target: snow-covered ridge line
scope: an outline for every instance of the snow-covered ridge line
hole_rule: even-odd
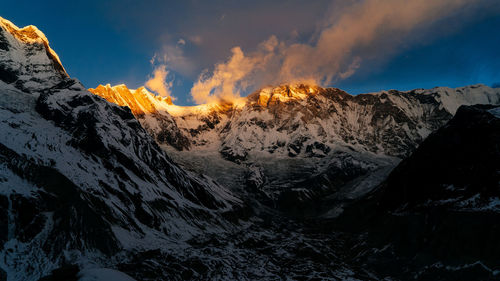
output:
[[[0,75],[0,81],[13,85],[18,89],[25,92],[39,92],[49,89],[64,80],[69,78],[57,54],[50,48],[48,40],[42,32],[33,26],[28,26],[24,28],[19,28],[9,21],[0,17],[0,61],[2,68],[2,75]]]
[[[350,94],[337,88],[324,88],[316,85],[294,84],[284,84],[277,86],[268,86],[256,91],[251,94],[236,101],[223,101],[191,106],[185,106],[175,105],[169,97],[161,97],[149,91],[144,87],[140,87],[137,89],[130,89],[124,84],[113,85],[108,84],[104,85],[99,85],[95,88],[88,88],[92,93],[99,95],[107,99],[111,102],[116,103],[122,106],[128,106],[132,108],[134,106],[133,101],[122,96],[128,93],[136,98],[147,97],[156,109],[165,111],[175,117],[191,115],[200,115],[212,111],[222,111],[230,109],[239,109],[248,104],[257,104],[262,106],[266,106],[270,103],[283,103],[304,100],[311,96],[330,90],[339,91],[351,97],[368,95],[377,96],[397,92],[401,94],[420,94],[427,95],[432,92],[442,92],[450,94],[455,92],[468,91],[471,89],[480,88],[493,89],[483,84],[477,84],[454,88],[446,87],[436,87],[429,89],[419,88],[405,91],[391,90],[384,90],[377,92],[372,92],[355,95]],[[444,106],[449,112],[454,113],[460,104],[449,99],[442,101]],[[120,100],[114,101],[106,96],[110,92]],[[146,114],[151,109],[141,108]],[[476,92],[475,94],[482,94]]]
[[[218,111],[237,106],[243,103],[214,103],[191,106],[181,106],[173,104],[173,103],[170,97],[161,97],[149,91],[144,87],[140,87],[136,89],[129,89],[125,84],[113,85],[107,84],[105,85],[99,85],[95,88],[88,88],[89,91],[104,98],[109,101],[119,105],[131,108],[132,112],[137,115],[156,112],[166,112],[173,116],[182,116],[203,114],[213,110]],[[240,100],[244,101],[245,97]]]
[[[500,100],[500,90],[481,85],[474,85],[456,88],[438,87],[431,89],[418,89],[404,92],[393,90],[367,94],[351,95],[339,89],[299,84],[264,88],[249,95],[236,104],[209,104],[190,107],[177,106],[163,101],[144,89],[139,93],[129,90],[123,85],[112,87],[99,87],[90,91],[105,98],[111,91],[120,101],[107,100],[123,106],[129,106],[144,127],[162,143],[168,144],[178,149],[188,149],[194,147],[206,149],[218,149],[232,160],[245,160],[249,152],[264,151],[293,156],[304,154],[304,149],[318,156],[338,145],[351,147],[357,150],[400,156],[406,155],[431,132],[441,126],[453,116],[459,106],[482,103],[489,104],[498,104]],[[147,106],[139,106],[144,98],[148,101]],[[182,139],[182,145],[173,141]]]
[[[50,47],[49,42],[47,38],[43,32],[33,25],[29,25],[25,27],[21,28],[18,27],[10,21],[1,17],[0,18],[0,25],[3,27],[16,37],[15,38],[22,42],[30,44],[37,43],[41,43],[45,45],[48,51],[57,62],[64,71],[66,72],[59,57],[55,51]]]

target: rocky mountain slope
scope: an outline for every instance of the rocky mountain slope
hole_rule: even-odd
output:
[[[171,115],[161,109],[166,106],[172,105],[171,98],[162,98],[151,93],[143,87],[136,90],[130,90],[124,85],[120,85],[112,87],[109,85],[104,86],[100,85],[95,89],[89,89],[90,92],[97,93],[108,101],[121,106],[127,106],[145,129],[155,138],[158,143],[167,143],[179,150],[188,149],[191,145],[188,139],[180,130],[176,125],[175,121]]]
[[[500,251],[497,239],[500,229],[500,107],[488,105],[461,106],[452,120],[427,138],[411,156],[400,163],[383,183],[367,196],[351,205],[339,219],[347,228],[357,232],[366,232],[362,239],[365,246],[374,247],[356,258],[367,268],[376,267],[379,273],[393,276],[403,280],[498,280]]]
[[[134,117],[129,109],[112,104],[90,93],[76,80],[69,78],[42,33],[32,25],[21,29],[0,17],[0,81],[0,205],[0,280],[37,280],[61,265],[94,263],[98,266],[116,263],[115,258],[121,256],[120,262],[126,262],[128,250],[135,253],[152,249],[181,249],[187,245],[184,241],[202,233],[218,233],[233,228],[232,215],[242,208],[242,202],[229,191],[208,178],[188,172],[178,167],[160,148]]]

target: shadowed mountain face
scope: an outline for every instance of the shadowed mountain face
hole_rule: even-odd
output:
[[[426,204],[442,205],[451,208],[477,210],[482,209],[486,210],[489,206],[495,209],[489,200],[499,196],[500,168],[500,123],[498,107],[486,105],[460,107],[453,119],[440,129],[427,138],[411,156],[403,161],[391,174],[386,183],[384,200],[382,204],[385,208],[394,210],[417,209]],[[457,200],[448,200],[453,197]]]
[[[416,276],[418,280],[434,280],[438,275],[440,280],[497,280],[498,264],[500,250],[497,238],[500,232],[500,107],[487,105],[461,106],[452,120],[427,138],[411,156],[400,163],[383,183],[365,198],[358,201],[348,208],[339,220],[347,229],[366,232],[366,241],[371,247],[378,248],[373,254],[365,254],[359,257],[359,262],[366,263],[384,274],[394,274],[398,271],[402,280]]]
[[[236,103],[216,103],[190,107],[180,107],[141,88],[132,91],[125,86],[101,86],[88,91],[76,80],[69,77],[43,34],[33,26],[20,29],[0,17],[0,280],[86,280],[100,277],[146,280],[214,279],[218,280],[309,279],[358,280],[453,280],[464,278],[494,279],[499,250],[495,243],[498,236],[499,180],[499,108],[491,105],[459,107],[476,103],[499,104],[500,90],[479,85],[454,89],[442,88],[404,92],[392,91],[354,96],[337,89],[303,85],[285,85],[263,89]]]

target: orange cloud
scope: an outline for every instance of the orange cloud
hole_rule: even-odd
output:
[[[360,49],[372,49],[371,55],[386,56],[400,47],[401,43],[408,35],[418,31],[420,27],[429,25],[454,13],[465,6],[474,4],[475,0],[410,0],[406,1],[396,0],[367,0],[355,2],[350,6],[344,6],[340,9],[332,9],[328,18],[316,34],[315,40],[311,40],[312,43],[286,43],[273,36],[260,44],[256,51],[245,54],[239,46],[233,47],[229,58],[224,62],[216,64],[212,72],[203,72],[191,90],[192,99],[197,103],[205,103],[218,99],[229,100],[237,98],[245,89],[253,89],[268,84],[304,82],[327,84],[353,75],[360,66],[365,58],[364,54],[359,52]],[[389,41],[380,48],[377,43]]]
[[[169,73],[167,69],[166,70],[166,65],[161,65],[157,67],[156,67],[153,73],[153,77],[148,80],[145,84],[146,87],[151,90],[159,94],[160,96],[165,97],[169,97],[173,100],[175,100],[175,98],[171,96],[172,81],[167,81],[167,77]]]

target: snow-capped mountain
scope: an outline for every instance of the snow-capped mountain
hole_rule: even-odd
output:
[[[130,90],[124,85],[120,85],[112,87],[109,85],[104,86],[100,85],[95,89],[88,89],[93,93],[97,93],[110,102],[123,106],[129,107],[134,115],[141,123],[146,130],[160,143],[167,143],[177,149],[181,150],[190,148],[190,143],[186,136],[180,131],[171,115],[161,109],[166,106],[172,105],[171,99],[157,96],[149,92],[143,87],[136,90]]]
[[[422,89],[404,92],[394,90],[353,96],[339,89],[304,85],[288,85],[264,88],[233,104],[217,103],[188,107],[175,106],[168,100],[159,98],[145,89],[129,90],[123,85],[112,87],[108,85],[89,90],[112,102],[132,108],[135,115],[141,123],[175,159],[189,169],[209,175],[225,185],[237,189],[246,186],[257,190],[262,201],[293,211],[304,214],[307,205],[317,210],[316,199],[334,194],[333,200],[341,200],[338,196],[351,198],[363,194],[379,183],[400,160],[409,155],[423,139],[450,120],[460,105],[500,103],[500,90],[481,85],[468,86],[454,89],[441,87],[427,90]]]
[[[233,103],[217,103],[188,107],[175,106],[170,99],[160,98],[143,88],[131,90],[124,86],[100,86],[89,91],[77,80],[69,77],[42,32],[33,26],[21,28],[0,17],[0,280],[134,280],[205,280],[296,280],[404,280],[408,279],[427,280],[458,268],[459,275],[472,268],[474,277],[494,280],[499,271],[493,267],[498,258],[498,247],[487,247],[498,235],[498,108],[491,106],[460,107],[456,116],[450,121],[460,105],[480,103],[499,104],[500,90],[478,85],[454,89],[438,88],[405,92],[391,91],[353,96],[337,89],[305,85],[287,85],[265,88]],[[429,241],[437,252],[418,250]],[[466,259],[454,260],[454,253],[467,254]],[[461,230],[462,222],[471,224],[470,232]],[[472,251],[465,238],[474,239]],[[412,243],[400,243],[402,236]],[[490,224],[494,231],[488,234]]]
[[[48,40],[42,32],[34,26],[31,25],[23,28],[19,28],[6,19],[0,18],[0,60],[2,63],[0,67],[0,76],[2,81],[9,84],[15,83],[16,88],[26,91],[35,90],[39,90],[49,88],[57,84],[68,75],[67,74],[59,59],[58,55],[50,48]]]
[[[134,117],[128,108],[120,107],[90,93],[78,81],[68,77],[47,40],[39,30],[32,26],[21,29],[0,17],[0,200],[1,204],[0,213],[0,276],[9,280],[37,280],[59,266],[70,263],[83,264],[90,261],[101,266],[116,263],[115,257],[122,255],[121,262],[125,262],[127,253],[161,248],[182,249],[186,240],[201,233],[217,233],[231,228],[234,224],[228,220],[236,210],[241,209],[242,202],[229,191],[209,178],[188,172],[178,167],[165,153]]]
[[[455,112],[460,105],[481,104],[495,104],[500,102],[500,91],[483,85],[476,85],[453,89],[440,87],[427,90],[417,90],[402,92],[393,90],[377,93],[352,96],[339,89],[302,85],[287,85],[265,88],[248,96],[243,104],[211,104],[189,107],[174,106],[170,100],[158,97],[144,89],[128,90],[124,84],[113,87],[108,85],[99,87],[90,91],[120,105],[130,107],[142,124],[156,135],[162,135],[176,127],[175,134],[181,132],[188,144],[180,147],[167,140],[159,140],[160,143],[170,144],[180,150],[188,149],[192,146],[201,148],[216,145],[223,156],[230,160],[246,160],[249,154],[260,152],[290,156],[323,157],[336,146],[348,146],[358,151],[366,151],[400,157],[406,156],[431,132],[443,125]],[[163,119],[169,120],[161,125],[156,121]]]

